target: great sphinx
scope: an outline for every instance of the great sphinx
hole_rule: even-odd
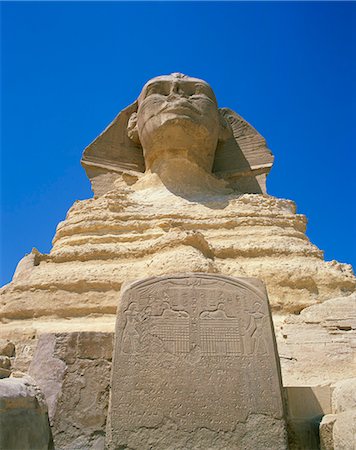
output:
[[[205,81],[178,73],[170,75],[154,78],[146,83],[136,101],[121,112],[108,127],[83,153],[82,163],[97,195],[101,195],[113,188],[114,180],[122,176],[127,179],[130,175],[140,180],[145,173],[145,186],[158,177],[172,192],[210,194],[214,192],[226,193],[229,187],[240,192],[266,193],[265,179],[273,163],[273,157],[261,135],[238,114],[227,108],[219,109],[213,90]]]
[[[50,253],[45,255],[34,249],[19,262],[12,281],[1,289],[0,312],[0,337],[10,338],[17,344],[16,365],[24,370],[28,367],[38,336],[45,332],[113,332],[120,289],[124,283],[147,277],[192,272],[221,274],[226,276],[259,278],[267,286],[281,359],[284,383],[302,385],[317,381],[324,383],[354,376],[355,366],[348,361],[354,353],[348,318],[338,329],[341,314],[353,318],[355,281],[351,265],[324,261],[323,252],[310,242],[305,234],[307,221],[304,215],[297,214],[295,202],[267,195],[266,178],[273,164],[273,156],[262,136],[240,115],[228,108],[219,108],[213,90],[205,81],[178,73],[152,79],[145,84],[137,100],[118,114],[111,124],[85,149],[81,162],[92,185],[94,198],[75,202],[57,228]],[[343,349],[337,365],[330,359],[329,344],[334,349],[338,345]],[[337,345],[330,330],[331,323],[345,339]],[[314,347],[306,348],[301,330],[308,334],[309,344],[315,338]]]
[[[293,201],[270,197],[266,191],[266,177],[273,164],[273,156],[262,136],[238,114],[227,108],[219,108],[213,90],[205,81],[177,73],[155,78],[146,83],[136,101],[119,113],[110,125],[85,150],[81,161],[92,184],[95,198],[76,202],[68,212],[66,219],[58,225],[50,254],[42,254],[35,249],[19,263],[12,282],[2,289],[1,317],[6,321],[21,320],[24,325],[30,320],[55,322],[65,316],[68,324],[80,317],[81,325],[91,323],[90,314],[97,314],[110,324],[115,314],[117,295],[123,282],[141,277],[183,271],[220,273],[235,276],[250,276],[260,278],[267,284],[272,308],[282,314],[298,312],[305,307],[339,295],[344,295],[354,290],[355,280],[350,266],[323,260],[323,253],[305,237],[306,217],[297,213]]]

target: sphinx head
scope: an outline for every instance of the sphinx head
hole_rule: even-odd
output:
[[[128,137],[143,148],[146,170],[155,172],[159,166],[173,160],[186,160],[211,173],[218,141],[223,140],[229,132],[229,127],[219,110],[213,90],[205,81],[178,73],[154,78],[145,84],[139,96],[137,112],[133,112],[128,123]]]
[[[262,136],[240,116],[229,108],[218,108],[214,93],[209,84],[202,80],[177,73],[169,75],[161,76],[152,79],[145,84],[137,100],[120,112],[112,122],[85,150],[81,161],[91,181],[95,195],[100,195],[114,188],[117,183],[136,183],[138,179],[147,181],[159,178],[166,187],[170,186],[175,189],[178,185],[193,190],[192,185],[197,184],[200,190],[213,186],[219,179],[240,192],[265,193],[265,180],[273,162],[273,157]]]

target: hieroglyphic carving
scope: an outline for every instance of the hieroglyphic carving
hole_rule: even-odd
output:
[[[160,316],[151,316],[151,323],[152,325],[150,333],[163,341],[167,350],[172,353],[189,353],[189,316],[187,312],[183,311],[176,311],[171,309],[168,303],[165,308]]]
[[[126,323],[123,334],[122,338],[121,349],[122,347],[122,352],[127,353],[136,353],[139,345],[140,336],[136,328],[138,319],[137,318],[138,314],[137,311],[136,303],[130,303],[126,311],[125,310]]]
[[[237,317],[228,317],[224,310],[225,306],[223,302],[218,304],[217,309],[212,311],[208,310],[202,311],[200,314],[200,344],[203,354],[212,355],[218,355],[231,356],[241,354],[241,341],[239,331],[239,322]]]
[[[140,347],[143,325],[145,321],[147,338],[147,333],[160,339],[165,345],[166,349],[172,353],[187,353],[193,349],[199,348],[204,355],[221,355],[230,356],[243,354],[268,354],[269,345],[265,336],[265,323],[268,318],[261,302],[257,301],[244,310],[244,317],[227,316],[225,308],[231,308],[231,304],[239,302],[239,296],[235,295],[235,299],[228,290],[208,289],[204,286],[196,284],[191,286],[192,294],[189,299],[188,293],[181,288],[176,287],[153,293],[147,293],[150,305],[161,305],[162,312],[152,315],[152,306],[147,306],[143,312],[137,313],[137,302],[130,303],[124,313],[126,322],[122,338],[121,348],[123,353],[136,353]],[[141,296],[145,296],[145,291],[142,291]],[[241,308],[237,308],[238,313]]]
[[[128,435],[138,429],[157,427],[167,417],[175,422],[177,429],[189,433],[202,427],[206,427],[217,432],[233,430],[238,423],[244,424],[251,413],[283,421],[283,413],[280,376],[272,325],[266,293],[263,284],[257,280],[247,279],[234,279],[218,275],[201,274],[154,277],[127,286],[122,295],[117,318],[115,349],[112,376],[112,391],[109,433],[116,445],[122,444]]]

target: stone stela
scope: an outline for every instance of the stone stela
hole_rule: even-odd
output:
[[[241,431],[252,416],[268,422],[268,427],[275,427],[274,449],[285,448],[285,437],[280,372],[267,296],[264,286],[258,279],[238,278],[206,274],[190,274],[186,275],[155,277],[132,283],[123,289],[117,317],[108,431],[108,448],[149,448],[148,443],[153,441],[153,448],[184,448],[174,446],[178,435],[188,445],[184,439],[204,429],[216,435],[226,432],[235,433],[237,441],[247,434],[247,430]],[[226,443],[226,448],[251,448],[245,445],[240,447]],[[160,433],[164,438],[165,445],[160,444]]]

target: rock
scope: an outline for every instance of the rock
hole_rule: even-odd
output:
[[[9,356],[7,355],[13,356],[15,352],[15,347],[13,343],[9,341],[2,341],[0,344],[0,379],[9,377],[11,373],[11,360]]]
[[[11,365],[11,361],[9,357],[5,356],[0,356],[0,368],[6,369],[10,369]]]
[[[303,310],[300,315],[290,315],[283,319],[282,323],[276,326],[278,347],[281,360],[284,384],[295,386],[301,385],[308,386],[331,383],[353,377],[356,372],[355,343],[356,339],[356,293],[346,297],[331,299],[321,304],[312,306]]]
[[[5,340],[1,339],[0,342],[0,355],[11,357],[15,356],[15,347],[14,343],[8,340]]]
[[[305,217],[296,214],[293,202],[260,195],[232,195],[194,201],[175,196],[163,187],[135,192],[132,186],[124,190],[117,189],[96,199],[77,202],[70,210],[65,221],[59,224],[50,255],[33,268],[26,278],[17,279],[2,289],[0,296],[0,317],[9,321],[3,328],[4,336],[10,336],[18,320],[29,320],[32,326],[48,317],[61,323],[65,317],[85,317],[91,314],[115,314],[117,297],[123,282],[139,278],[185,271],[187,266],[194,272],[220,273],[231,276],[247,276],[262,279],[268,288],[272,309],[281,313],[298,312],[307,306],[352,292],[355,288],[355,279],[350,266],[324,262],[320,251],[305,238]]]
[[[320,437],[320,449],[323,450],[334,450],[333,428],[336,420],[336,415],[332,414],[328,414],[323,417],[321,422],[320,425],[319,431]]]
[[[16,346],[16,357],[10,345],[3,356],[12,358],[13,369],[25,371],[31,361],[38,334],[57,333],[52,341],[49,337],[42,350],[53,364],[53,369],[46,367],[46,360],[37,355],[42,371],[58,442],[83,448],[88,445],[103,445],[104,400],[96,419],[91,412],[82,420],[93,420],[93,428],[76,416],[80,393],[85,391],[85,406],[89,401],[89,386],[105,398],[107,378],[94,364],[94,359],[105,371],[110,363],[108,357],[81,358],[79,344],[70,337],[79,332],[78,342],[83,342],[83,333],[113,332],[118,297],[122,284],[140,278],[190,271],[261,279],[267,287],[275,322],[284,381],[287,385],[302,386],[332,382],[353,376],[355,372],[355,295],[356,281],[351,265],[324,261],[323,252],[310,242],[306,235],[306,217],[296,213],[296,205],[291,201],[266,195],[265,181],[274,159],[261,135],[238,114],[226,108],[219,109],[213,92],[207,83],[179,74],[152,80],[146,84],[138,100],[121,112],[108,128],[85,150],[82,163],[93,186],[94,198],[77,202],[71,207],[64,221],[58,225],[50,254],[41,254],[35,249],[19,262],[13,281],[0,290],[0,338],[12,339]],[[150,114],[162,101],[168,85],[170,111],[162,109]],[[82,369],[87,375],[82,389],[75,390],[76,376]],[[70,344],[75,349],[73,362],[67,360]],[[63,358],[56,353],[62,344],[68,354]],[[9,376],[10,369],[0,368],[0,377]],[[158,100],[153,102],[151,87],[158,93]],[[186,89],[196,92],[188,102]],[[41,373],[33,366],[31,370],[41,379]],[[98,377],[100,388],[95,383],[91,376]],[[85,431],[82,437],[78,431],[81,426]],[[68,401],[69,414],[63,401]]]
[[[291,201],[267,196],[264,183],[266,176],[272,166],[273,157],[263,137],[239,115],[227,108],[219,109],[212,89],[206,82],[182,75],[173,74],[150,80],[144,87],[137,101],[121,112],[109,126],[84,152],[82,163],[93,185],[95,194],[93,199],[76,202],[70,209],[65,220],[58,225],[50,254],[44,255],[35,250],[21,261],[12,282],[0,291],[0,319],[8,322],[2,332],[9,337],[20,323],[35,326],[48,318],[58,321],[57,332],[68,318],[111,315],[113,323],[117,299],[122,283],[140,278],[190,271],[221,274],[229,276],[259,278],[266,284],[273,312],[298,313],[306,307],[337,297],[346,296],[355,291],[356,281],[351,266],[334,261],[325,263],[322,252],[306,238],[306,217],[296,213],[296,205]],[[172,110],[168,111],[161,104],[167,85],[183,87],[170,98]],[[196,89],[200,85],[206,92],[187,101],[184,89]],[[149,93],[153,84],[160,93],[154,102]],[[187,113],[194,116],[190,121],[181,113],[182,103]]]
[[[336,383],[334,389],[332,399],[332,408],[334,413],[337,414],[350,410],[356,410],[356,378],[351,378],[349,379],[343,380]]]
[[[287,406],[287,413],[289,430],[288,434],[290,447],[290,450],[319,450],[319,424],[322,417],[326,414],[331,414],[331,389],[330,385],[320,385],[318,386],[284,386]]]
[[[354,409],[340,413],[336,415],[336,420],[333,427],[333,440],[334,450],[354,450],[356,443],[356,410]]]
[[[94,448],[98,450],[104,448],[106,419],[108,403],[112,349],[112,333],[86,333],[67,333],[45,334],[40,336],[35,354],[29,372],[41,388],[47,400],[50,420],[56,449],[86,450]]]
[[[40,260],[41,255],[38,251],[37,249],[33,248],[30,254],[25,255],[19,262],[17,265],[13,278],[14,280],[19,279],[24,279],[29,276],[34,267],[38,265]]]
[[[260,280],[199,273],[152,277],[125,286],[119,304],[115,337],[115,348],[112,372],[110,405],[107,432],[107,448],[111,450],[121,448],[144,449],[202,448],[227,449],[287,449],[287,439],[279,367],[276,357],[276,349],[266,291]]]
[[[11,370],[2,368],[0,366],[0,379],[9,377],[11,374]]]
[[[356,443],[356,377],[338,382],[333,386],[332,403],[332,414],[325,415],[320,425],[320,441],[322,450],[354,450]]]
[[[6,450],[50,450],[54,449],[49,425],[47,411],[47,406],[44,400],[43,396],[33,380],[28,375],[21,378],[8,378],[0,381],[0,448]]]

